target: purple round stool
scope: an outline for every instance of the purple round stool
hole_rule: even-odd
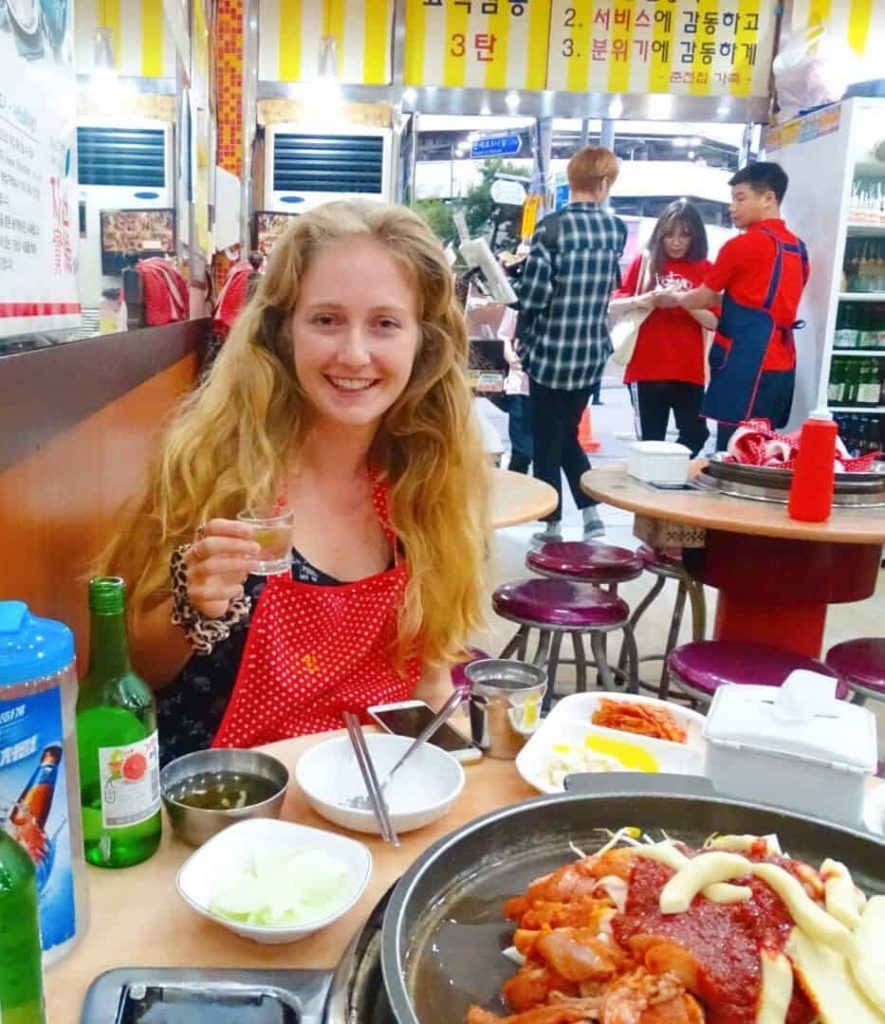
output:
[[[636,693],[638,688],[637,657],[634,636],[629,620],[629,606],[620,598],[593,585],[577,583],[555,578],[542,578],[506,583],[495,590],[492,597],[493,608],[498,615],[518,624],[519,628],[498,657],[505,658],[514,656],[526,661],[531,629],[539,631],[538,647],[531,662],[548,670],[548,687],[544,699],[544,708],[548,709],[554,697],[558,665],[572,663],[560,657],[563,634],[572,637],[577,692],[587,689],[587,661],[583,643],[584,634],[589,634],[593,656],[601,683],[606,689],[618,690],[615,674],[625,679],[627,692]],[[609,666],[606,654],[605,635],[612,630],[623,630],[626,650],[627,672]]]
[[[862,704],[868,699],[885,702],[885,638],[859,638],[840,643],[831,648],[826,656],[826,663],[850,688],[854,692],[853,703]]]
[[[526,564],[529,569],[545,577],[563,579],[576,583],[586,583],[602,586],[607,585],[612,592],[616,592],[618,584],[637,578],[643,571],[642,562],[628,549],[602,543],[574,541],[568,542],[547,542],[540,547],[529,552],[526,558]]]
[[[639,661],[663,661],[657,692],[659,699],[669,699],[669,675],[667,658],[677,645],[687,599],[690,605],[692,620],[692,641],[703,641],[706,630],[706,608],[703,587],[686,569],[681,558],[664,551],[658,551],[642,544],[635,553],[643,569],[656,577],[655,582],[649,591],[633,612],[630,622],[634,630],[642,616],[659,595],[668,579],[676,580],[678,585],[666,641],[663,653],[641,657]],[[625,653],[622,649],[618,665],[623,668]]]
[[[703,704],[708,705],[720,686],[728,684],[742,684],[780,687],[793,670],[807,670],[835,677],[836,673],[821,661],[768,645],[735,641],[710,640],[690,643],[675,648],[667,658],[669,673],[675,685]],[[845,682],[839,679],[836,694],[839,699],[847,699],[851,693]]]

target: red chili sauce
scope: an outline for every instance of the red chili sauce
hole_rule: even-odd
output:
[[[628,949],[634,937],[653,937],[674,942],[693,958],[697,967],[697,995],[705,1005],[707,1024],[755,1024],[761,985],[761,948],[782,949],[793,924],[786,907],[778,895],[763,882],[755,878],[736,880],[736,884],[749,885],[753,895],[746,901],[730,905],[716,904],[699,895],[685,913],[665,915],[658,910],[661,890],[675,872],[654,860],[638,858],[631,873],[625,910],[612,920],[615,939]],[[803,993],[795,985],[786,1024],[809,1024],[814,1015]],[[641,941],[643,950],[650,943]]]

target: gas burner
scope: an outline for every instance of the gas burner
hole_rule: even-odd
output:
[[[382,919],[391,892],[386,893],[346,951],[336,971],[175,968],[123,968],[105,972],[94,981],[86,995],[80,1024],[174,1024],[181,1020],[210,1024],[396,1024],[384,987],[380,957]]]

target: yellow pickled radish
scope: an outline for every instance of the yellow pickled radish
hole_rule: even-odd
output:
[[[645,749],[635,744],[621,740],[602,736],[588,735],[585,739],[585,747],[601,754],[607,755],[616,759],[629,769],[647,772],[659,772],[659,765],[657,759]]]

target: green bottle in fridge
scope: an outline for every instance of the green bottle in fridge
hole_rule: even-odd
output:
[[[42,989],[41,948],[38,913],[38,895],[35,867],[23,848],[0,827],[0,1021],[4,1024],[44,1024],[45,1020]]]
[[[89,668],[79,687],[77,706],[77,732],[85,856],[88,862],[98,867],[119,868],[134,865],[149,858],[159,846],[161,831],[156,705],[150,688],[130,667],[125,611],[125,583],[120,577],[102,577],[90,581],[89,602],[91,617]]]

